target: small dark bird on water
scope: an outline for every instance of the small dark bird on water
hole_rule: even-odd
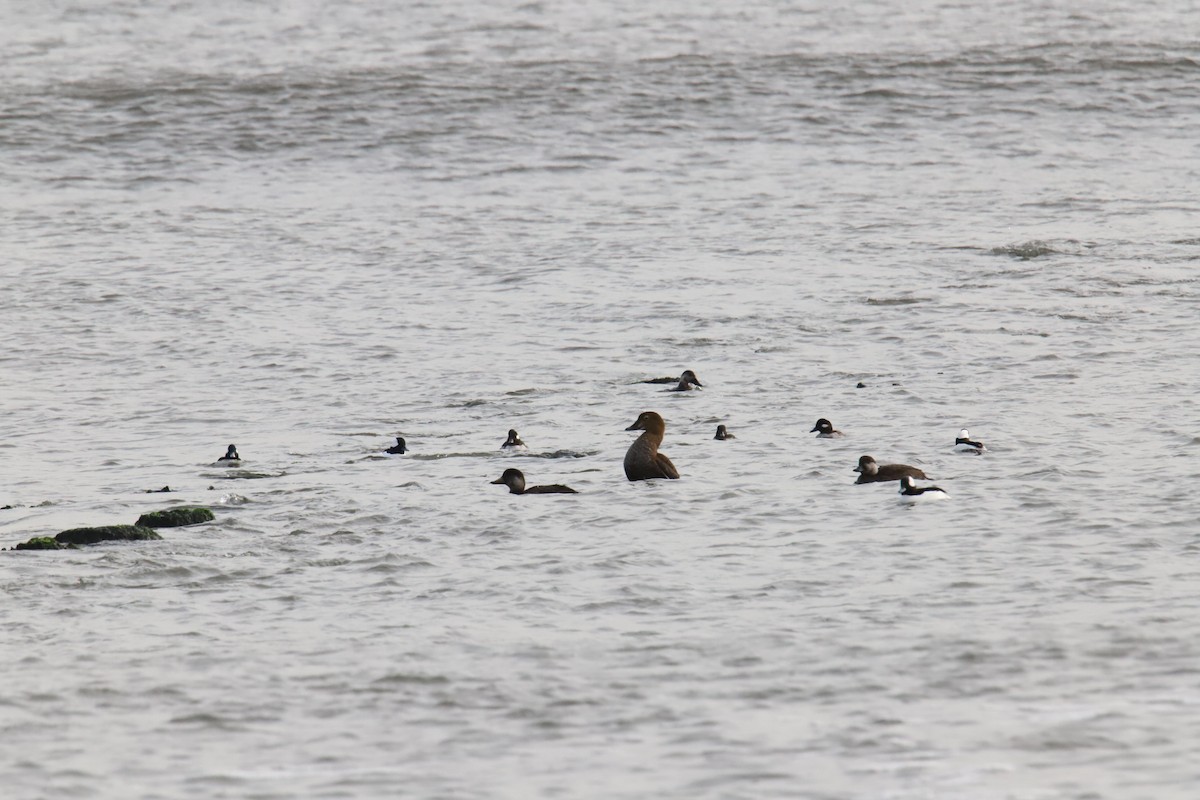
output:
[[[404,454],[407,449],[405,439],[401,437],[396,437],[396,445],[388,448],[383,452],[390,454]]]
[[[230,444],[227,449],[226,454],[218,459],[218,461],[224,461],[241,460],[235,445]]]
[[[736,436],[728,432],[725,424],[717,425],[716,433],[713,439],[720,440],[736,439]]]
[[[578,493],[577,491],[567,486],[559,484],[532,486],[526,487],[524,474],[519,469],[509,468],[504,471],[501,477],[491,482],[493,484],[507,485],[511,493],[518,494]]]
[[[819,418],[813,428],[809,432],[818,432],[817,438],[840,438],[844,435],[841,431],[834,429],[830,421],[824,418]]]

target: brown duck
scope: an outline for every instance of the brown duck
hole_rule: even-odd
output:
[[[900,481],[904,476],[922,479],[928,479],[924,472],[918,468],[907,465],[897,464],[889,464],[879,465],[871,455],[864,455],[860,457],[858,465],[853,471],[861,473],[855,484],[862,484],[874,482]]]
[[[640,430],[644,431],[629,448],[624,459],[624,470],[629,481],[656,479],[678,479],[680,475],[670,459],[659,451],[665,432],[665,422],[657,412],[645,411],[625,430]]]
[[[559,484],[534,486],[526,487],[524,474],[518,469],[510,468],[505,470],[500,478],[491,482],[493,484],[500,484],[508,486],[510,493],[517,494],[577,493],[577,491],[567,486]]]

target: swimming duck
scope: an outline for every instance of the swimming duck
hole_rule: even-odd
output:
[[[230,461],[241,460],[235,445],[230,444],[227,449],[226,454],[218,459],[218,461]]]
[[[941,499],[948,496],[944,489],[936,486],[931,486],[919,487],[915,485],[912,477],[908,475],[904,475],[900,480],[901,485],[899,491],[902,500],[907,501],[911,501],[931,499]]]
[[[390,454],[404,454],[407,449],[405,439],[401,437],[396,437],[396,445],[388,448],[383,452]]]
[[[559,484],[526,487],[524,474],[518,469],[509,468],[504,471],[501,477],[491,482],[493,484],[502,484],[508,486],[510,493],[517,494],[578,493],[575,489]]]
[[[693,386],[703,388],[703,386],[692,370],[685,370],[680,377],[678,384],[674,387],[668,390],[674,392],[688,391],[692,390]]]
[[[733,434],[728,432],[725,424],[717,425],[716,433],[713,439],[720,440],[727,440],[737,438]]]
[[[981,454],[987,449],[982,442],[970,440],[969,430],[964,428],[960,431],[955,443],[954,452]]]
[[[682,378],[682,376],[676,377],[671,377],[661,377],[644,380],[639,382],[645,384],[677,384]],[[691,370],[685,370],[684,374],[686,375]]]
[[[501,450],[523,450],[527,449],[525,443],[520,439],[516,429],[509,429],[506,440],[501,446]]]
[[[889,464],[879,465],[871,455],[862,455],[859,460],[858,465],[853,471],[861,473],[855,484],[862,484],[874,482],[885,482],[899,480],[905,476],[923,479],[927,479],[925,473],[918,468],[907,465],[895,464]]]
[[[818,432],[817,438],[840,438],[844,436],[841,431],[834,429],[830,421],[824,418],[819,418],[810,432]]]
[[[654,411],[641,412],[637,420],[625,430],[640,430],[645,431],[628,449],[624,459],[624,470],[629,481],[656,479],[679,479],[679,473],[668,457],[658,451],[665,433],[665,423],[662,417]]]

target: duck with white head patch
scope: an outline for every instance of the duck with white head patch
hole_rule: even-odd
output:
[[[227,449],[226,454],[218,459],[219,462],[226,462],[241,461],[240,456],[235,445],[230,444]]]
[[[938,486],[928,486],[920,487],[915,484],[912,476],[906,475],[900,479],[899,495],[902,501],[909,502],[922,501],[947,498],[948,494]]]
[[[520,438],[515,429],[509,429],[506,441],[502,444],[500,449],[508,451],[523,451],[528,449],[524,442]]]
[[[967,453],[979,455],[986,451],[986,448],[982,442],[971,440],[968,429],[963,428],[960,432],[955,442],[954,451],[960,453]]]
[[[684,371],[680,377],[677,385],[667,391],[676,392],[691,391],[694,387],[699,388],[703,388],[703,384],[698,379],[695,373],[690,369]]]
[[[736,439],[735,435],[728,431],[726,425],[720,423],[717,427],[714,439],[717,440],[729,440]]]
[[[833,428],[832,423],[827,419],[821,417],[810,431],[818,434],[816,438],[839,438],[843,437],[843,433]]]

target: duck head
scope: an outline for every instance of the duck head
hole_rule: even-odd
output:
[[[624,430],[628,431],[641,430],[656,434],[661,437],[665,431],[665,421],[658,413],[650,411],[646,411],[641,413],[635,422]]]
[[[877,463],[873,457],[869,455],[864,455],[860,457],[858,464],[852,471],[866,475],[873,475],[878,473],[878,467]]]
[[[508,468],[503,472],[501,477],[489,483],[509,486],[510,493],[521,494],[525,488],[525,479],[523,474],[520,470],[513,468]]]

